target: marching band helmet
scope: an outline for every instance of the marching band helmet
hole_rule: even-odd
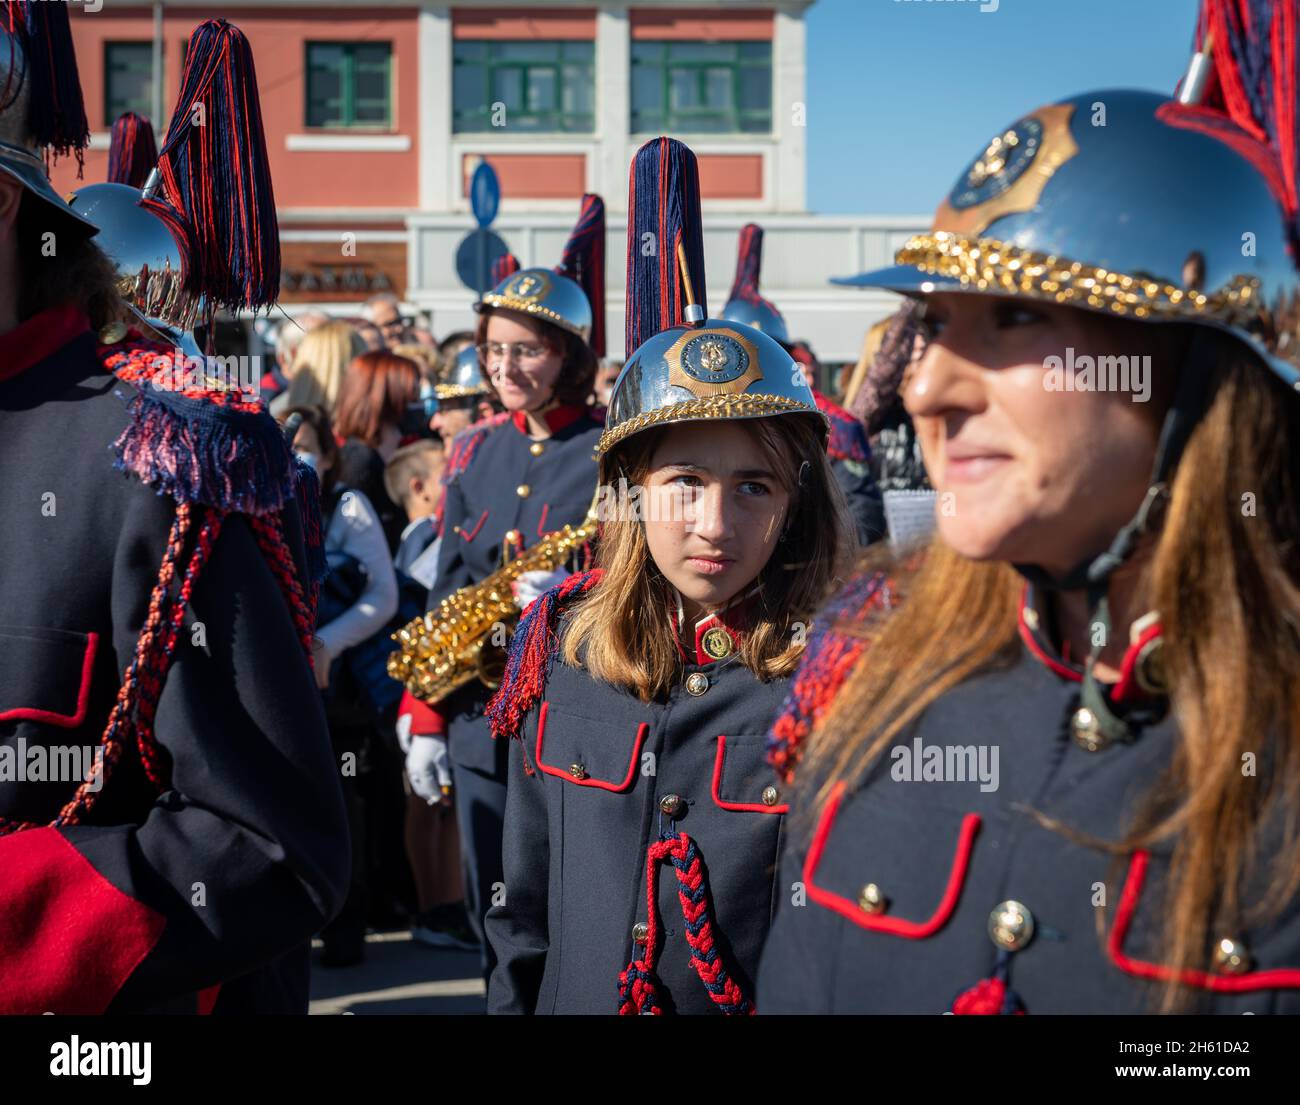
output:
[[[825,439],[829,432],[828,420],[817,408],[814,396],[798,364],[774,338],[748,325],[726,319],[713,318],[671,327],[650,337],[631,355],[613,386],[606,418],[606,428],[596,447],[601,455],[631,436],[653,426],[693,421],[748,419],[795,413],[815,416]]]
[[[722,319],[743,323],[768,335],[783,345],[790,345],[787,326],[783,316],[773,303],[760,294],[759,285],[762,257],[763,230],[759,225],[751,223],[743,227],[740,233],[736,272],[729,298],[721,314]]]
[[[692,150],[676,140],[660,137],[645,144],[632,161],[628,227],[629,257],[625,348],[632,351],[614,384],[597,452],[603,457],[627,438],[655,426],[698,421],[750,419],[792,414],[814,418],[825,442],[830,424],[821,412],[798,364],[774,337],[744,322],[707,317],[697,163]],[[673,245],[651,253],[640,247],[648,239]]]
[[[490,390],[483,376],[477,352],[473,346],[467,346],[458,353],[453,364],[442,380],[435,385],[434,392],[439,400],[484,396],[490,394]]]
[[[81,187],[70,196],[71,209],[99,229],[97,243],[116,269],[118,291],[124,301],[150,323],[189,332],[201,316],[202,299],[187,292],[183,255],[170,229],[153,211],[141,206],[142,191],[124,184],[102,183]]]
[[[994,136],[964,171],[936,212],[930,232],[909,238],[896,253],[895,265],[833,282],[915,295],[946,291],[1018,296],[1151,322],[1186,322],[1228,331],[1261,357],[1285,383],[1300,389],[1300,284],[1290,251],[1286,217],[1259,156],[1228,121],[1146,91],[1114,90],[1086,93],[1033,111]]]
[[[550,269],[527,267],[507,277],[475,304],[475,309],[480,312],[485,308],[502,308],[520,312],[557,326],[586,340],[591,336],[592,310],[586,295],[576,282]]]
[[[68,137],[57,132],[42,136],[34,132],[32,122],[34,99],[50,95],[49,90],[34,87],[38,82],[29,66],[20,33],[11,33],[4,25],[4,12],[0,12],[0,89],[5,98],[0,104],[0,170],[17,180],[29,195],[42,202],[56,220],[56,226],[63,227],[83,238],[96,234],[96,225],[73,211],[54,189],[49,180],[42,146],[63,146]],[[75,75],[75,58],[71,69]],[[61,18],[66,23],[66,11]]]
[[[474,306],[480,312],[486,307],[513,309],[547,321],[577,335],[589,344],[597,359],[605,355],[605,252],[606,220],[603,198],[593,193],[585,193],[581,200],[579,217],[565,245],[560,262],[555,269],[532,268],[520,270],[513,255],[507,254],[494,265],[494,274],[501,270],[499,283]]]

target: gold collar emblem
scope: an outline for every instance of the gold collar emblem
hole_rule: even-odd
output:
[[[734,651],[734,644],[730,635],[724,628],[714,626],[710,628],[703,634],[701,642],[703,650],[711,659],[718,660],[726,658]]]

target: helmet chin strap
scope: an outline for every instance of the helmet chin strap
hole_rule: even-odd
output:
[[[1210,379],[1215,359],[1214,346],[1204,328],[1195,328],[1177,379],[1173,401],[1163,421],[1148,489],[1134,517],[1120,529],[1107,549],[1078,563],[1059,579],[1034,564],[1014,564],[1015,569],[1037,589],[1061,592],[1085,591],[1094,633],[1081,687],[1081,705],[1091,710],[1098,723],[1098,734],[1105,743],[1129,737],[1128,725],[1113,712],[1095,675],[1095,666],[1112,630],[1109,607],[1109,584],[1112,574],[1131,558],[1141,537],[1157,526],[1167,501],[1173,473],[1194,428],[1204,414],[1208,400]]]

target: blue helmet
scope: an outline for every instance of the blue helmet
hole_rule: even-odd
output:
[[[895,265],[833,282],[910,293],[962,291],[1025,297],[1153,322],[1188,322],[1228,331],[1252,349],[1288,384],[1300,389],[1300,282],[1290,250],[1291,231],[1282,207],[1253,141],[1228,122],[1146,91],[1116,90],[1086,93],[1031,112],[993,137],[965,170],[936,212],[930,232],[910,238],[896,253]]]

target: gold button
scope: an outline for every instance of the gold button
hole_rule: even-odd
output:
[[[701,696],[707,691],[709,684],[708,678],[702,673],[697,672],[689,675],[686,681],[686,688],[689,694],[693,696]]]
[[[1081,747],[1090,752],[1096,752],[1106,743],[1101,733],[1098,719],[1092,710],[1086,707],[1080,707],[1074,714],[1071,720],[1071,729],[1074,740]]]
[[[453,532],[457,534],[461,533],[461,527],[458,525],[453,525]]]
[[[764,788],[761,797],[762,803],[768,806],[772,806],[776,804],[779,798],[779,792],[776,787],[770,785]]]
[[[544,443],[540,442],[534,442],[530,444],[530,453],[534,456],[538,456],[542,455],[545,449]]]
[[[1032,914],[1021,902],[1009,900],[1001,903],[994,908],[989,917],[988,926],[989,936],[998,947],[1013,951],[1022,948],[1029,943],[1033,936],[1035,927]]]
[[[504,537],[505,541],[511,544],[515,544],[520,542],[521,536],[520,531],[513,529],[507,532]]]
[[[1250,971],[1251,959],[1245,944],[1238,940],[1225,937],[1217,942],[1214,955],[1214,965],[1217,973],[1227,975],[1237,975]]]
[[[633,927],[632,934],[634,942],[638,944],[643,945],[647,943],[649,934],[649,925],[645,922],[637,922]]]
[[[516,489],[517,495],[521,498],[527,498],[531,492],[529,485],[525,484],[521,484]]]
[[[570,764],[569,771],[570,775],[575,779],[580,780],[586,779],[588,774],[584,765],[578,763]]]
[[[712,659],[723,659],[732,653],[734,646],[731,636],[725,629],[718,627],[712,627],[704,633],[701,642],[704,652]]]
[[[676,817],[682,812],[684,805],[684,801],[679,795],[673,794],[669,794],[660,799],[660,810],[666,815],[672,817]]]
[[[863,887],[858,896],[858,905],[865,912],[875,914],[883,912],[886,907],[886,899],[877,884],[869,883]]]

